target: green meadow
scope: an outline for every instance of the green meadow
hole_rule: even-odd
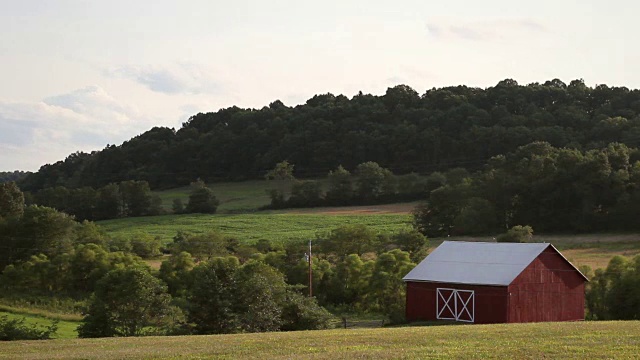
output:
[[[98,222],[111,236],[116,237],[122,236],[126,237],[139,232],[146,233],[159,237],[166,243],[170,242],[179,230],[197,233],[204,233],[212,231],[218,231],[224,235],[234,237],[244,242],[251,243],[261,239],[282,243],[298,240],[315,239],[317,235],[323,235],[341,225],[350,224],[363,224],[380,233],[392,233],[411,228],[411,214],[390,214],[386,213],[368,214],[342,214],[330,215],[318,213],[299,213],[262,212],[247,214],[217,214],[211,215],[201,214],[167,215],[163,216],[117,219]]]
[[[86,339],[65,339],[46,341],[20,341],[0,343],[0,359],[424,359],[428,358],[451,359],[540,359],[544,358],[563,359],[636,359],[640,350],[640,321],[619,322],[582,322],[410,327],[363,329],[339,329],[320,331],[280,332],[228,335]]]

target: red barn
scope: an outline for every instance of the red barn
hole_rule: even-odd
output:
[[[445,241],[403,278],[407,286],[406,305],[406,316],[409,321],[424,320],[451,320],[474,323],[504,323],[584,320],[584,301],[586,277],[561,254],[553,245],[546,243],[490,243]]]

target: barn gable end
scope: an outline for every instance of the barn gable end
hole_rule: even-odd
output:
[[[584,285],[586,278],[553,247],[549,246],[507,287],[510,295],[509,322],[573,321],[584,320]]]
[[[584,320],[584,282],[588,280],[550,244],[540,243],[515,244],[509,243],[449,242],[445,241],[403,278],[407,286],[407,300],[406,316],[409,321],[448,319],[478,323]]]

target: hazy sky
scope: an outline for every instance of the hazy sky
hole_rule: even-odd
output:
[[[72,152],[98,150],[109,144],[118,144],[155,126],[179,127],[191,115],[234,105],[259,108],[278,98],[287,105],[301,104],[315,94],[331,92],[351,97],[359,91],[382,95],[388,87],[406,83],[422,94],[429,88],[463,84],[487,88],[508,77],[524,84],[559,78],[565,82],[582,77],[589,86],[603,83],[640,89],[639,2],[615,0],[604,1],[542,0],[525,2],[496,0],[472,1],[377,1],[303,1],[263,1],[67,0],[0,0],[0,171],[37,170],[41,165],[61,160]]]

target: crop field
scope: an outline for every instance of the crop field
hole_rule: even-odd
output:
[[[605,358],[631,359],[637,357],[640,346],[640,321],[623,322],[586,322],[489,325],[437,326],[366,329],[340,329],[321,331],[285,332],[231,335],[89,339],[5,342],[0,344],[0,359],[220,359],[355,359],[414,359],[437,358],[449,359],[472,358],[480,359],[495,358],[530,359],[551,358],[566,359]]]
[[[13,313],[0,311],[0,316],[6,316],[10,319],[18,319],[25,318],[25,324],[30,325],[34,324],[40,328],[52,325],[53,320],[43,317],[26,314]],[[68,339],[77,338],[78,334],[76,328],[80,325],[79,321],[60,320],[58,323],[58,329],[56,333],[53,337],[59,339]]]
[[[345,214],[329,215],[318,213],[300,213],[263,212],[254,214],[217,214],[213,215],[199,214],[171,215],[110,220],[98,222],[112,237],[129,236],[137,232],[147,233],[159,237],[166,243],[170,242],[179,230],[188,231],[195,233],[205,233],[211,231],[218,231],[226,236],[231,236],[245,242],[252,243],[260,239],[264,239],[284,243],[289,241],[298,240],[315,239],[317,234],[324,234],[341,225],[348,224],[363,224],[380,233],[392,233],[411,228],[411,216],[407,214],[381,213],[369,214]]]

